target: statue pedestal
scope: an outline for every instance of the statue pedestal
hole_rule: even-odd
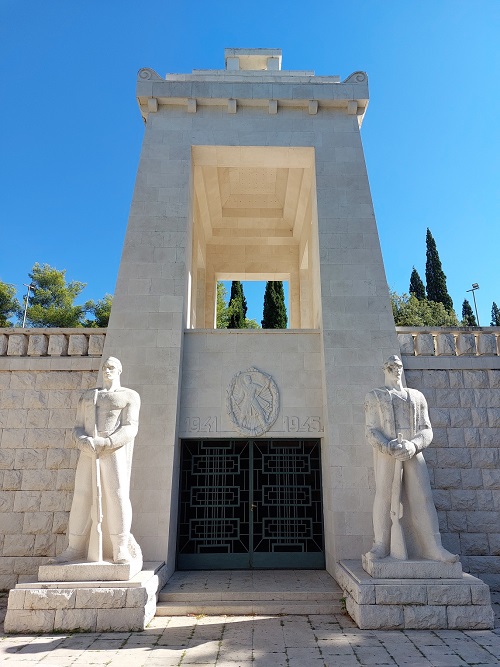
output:
[[[460,563],[449,564],[430,561],[396,561],[391,558],[372,562],[374,575],[369,574],[363,567],[360,561],[346,560],[336,564],[335,577],[344,592],[347,612],[361,629],[493,629],[494,617],[491,605],[489,587],[479,579],[468,574],[462,573]],[[422,576],[422,571],[431,566],[443,566],[442,574],[447,566],[451,568],[452,576],[443,578],[437,570],[427,570],[435,576]],[[385,578],[383,572],[394,574]],[[461,574],[457,576],[457,565]],[[396,565],[405,567],[397,570]]]
[[[38,582],[70,582],[93,581],[127,581],[131,579],[141,571],[142,567],[142,558],[138,560],[123,564],[116,564],[108,561],[94,562],[89,562],[79,561],[70,563],[41,565],[39,568],[38,575]]]
[[[452,563],[424,560],[416,560],[404,561],[388,557],[380,560],[372,560],[363,555],[362,558],[362,567],[372,578],[395,579],[462,579],[462,567],[460,562]]]
[[[167,579],[167,569],[164,562],[145,563],[144,569],[127,580],[110,580],[62,579],[58,581],[46,580],[27,583],[19,583],[9,594],[7,613],[4,626],[7,633],[43,633],[77,631],[93,632],[118,631],[142,631],[155,615],[157,596]],[[66,568],[66,573],[75,572],[74,568],[85,565],[93,568],[109,566],[122,568],[125,566],[106,563],[74,563],[72,564],[41,566],[42,575],[48,576],[47,571],[53,573],[61,568]],[[79,575],[83,577],[83,567]],[[108,567],[108,575],[112,571]]]

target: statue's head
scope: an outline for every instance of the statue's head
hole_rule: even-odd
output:
[[[389,367],[396,366],[403,367],[403,364],[399,356],[395,355],[391,355],[385,362],[384,365],[384,369],[386,369]]]
[[[384,370],[386,377],[389,376],[394,378],[398,380],[401,378],[403,370],[403,365],[401,360],[399,356],[395,355],[391,355],[384,364]]]
[[[102,368],[103,376],[108,379],[112,380],[113,379],[119,377],[122,371],[122,364],[117,358],[113,357],[109,357],[104,363]]]

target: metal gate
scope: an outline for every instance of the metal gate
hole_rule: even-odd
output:
[[[323,529],[320,446],[320,440],[182,440],[181,445],[180,511],[179,521],[177,567],[183,569],[324,568]]]

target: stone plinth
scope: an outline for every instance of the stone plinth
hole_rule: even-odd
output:
[[[380,560],[372,560],[363,555],[362,560],[362,567],[372,578],[395,579],[462,579],[462,567],[460,562],[450,563],[426,560],[416,560],[404,561],[388,557]]]
[[[146,563],[143,570],[127,581],[78,581],[38,582],[17,584],[16,588],[10,591],[4,629],[8,633],[38,633],[64,631],[104,632],[109,631],[142,631],[155,615],[157,598],[158,593],[166,582],[167,570],[165,563]]]
[[[360,561],[347,560],[341,562],[336,569],[336,578],[344,593],[347,611],[360,629],[454,629],[458,630],[489,629],[494,628],[494,617],[490,599],[489,587],[482,581],[468,574],[463,574],[459,578],[374,578],[364,570]]]
[[[141,571],[142,565],[142,561],[138,560],[123,564],[118,564],[106,561],[98,562],[77,562],[71,563],[43,565],[39,567],[38,574],[38,582],[60,582],[103,581],[107,582],[112,581],[127,581],[131,579]]]

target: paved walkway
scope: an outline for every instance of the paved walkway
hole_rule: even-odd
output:
[[[352,667],[382,665],[413,667],[451,667],[500,665],[500,593],[493,593],[497,628],[492,631],[365,631],[357,629],[347,616],[304,615],[300,616],[212,616],[156,617],[146,631],[133,633],[69,634],[30,636],[0,635],[0,665],[7,667],[61,667],[96,665],[114,667],[186,667],[192,665],[198,667]]]

